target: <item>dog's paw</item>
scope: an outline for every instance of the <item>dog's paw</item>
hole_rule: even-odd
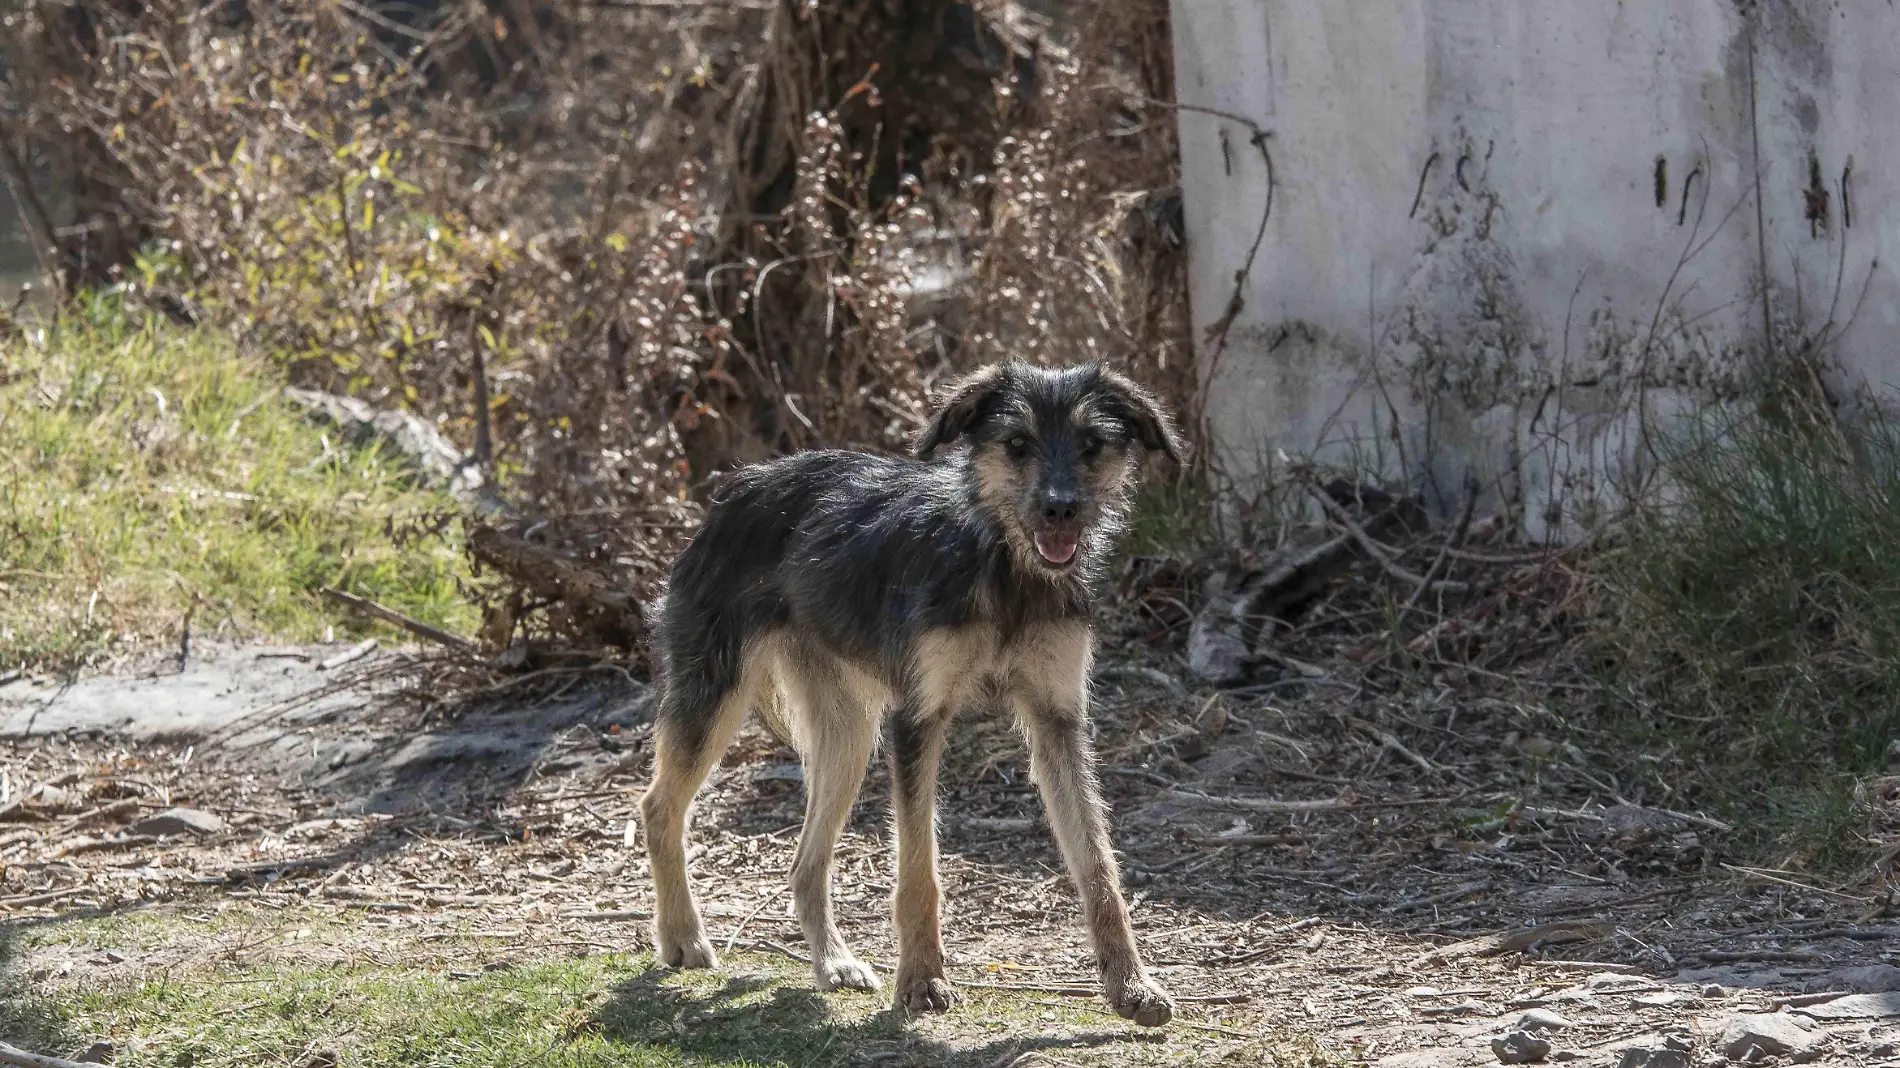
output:
[[[871,966],[850,955],[846,954],[814,963],[814,974],[818,989],[829,991],[844,988],[872,991],[879,990],[882,985]]]
[[[657,954],[662,963],[669,967],[687,969],[710,969],[718,967],[718,957],[710,941],[701,933],[695,933],[689,936],[655,938]]]
[[[899,981],[895,1007],[912,1014],[948,1012],[962,1001],[962,995],[942,977],[923,976]]]
[[[1160,985],[1144,975],[1136,975],[1120,982],[1108,984],[1107,997],[1117,1014],[1144,1027],[1158,1027],[1170,1022],[1174,1009],[1172,999]]]

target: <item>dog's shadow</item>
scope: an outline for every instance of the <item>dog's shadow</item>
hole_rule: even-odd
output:
[[[952,1042],[919,1032],[902,1013],[887,1007],[861,1018],[835,1011],[815,989],[782,986],[762,977],[733,976],[709,990],[666,982],[678,972],[653,966],[613,987],[610,999],[595,1012],[589,1029],[606,1041],[677,1052],[694,1062],[715,1065],[757,1065],[840,1066],[875,1065],[986,1068],[1038,1049],[1083,1049],[1144,1041],[1143,1037],[1120,1029],[1062,1034],[981,1034],[965,1042]],[[958,1012],[981,1013],[981,1008],[964,1005]],[[973,1029],[981,1025],[981,1018],[971,1019]]]

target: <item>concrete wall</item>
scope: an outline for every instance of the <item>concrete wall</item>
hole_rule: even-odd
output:
[[[1231,473],[1261,478],[1276,452],[1369,462],[1430,490],[1440,507],[1454,507],[1467,471],[1522,499],[1531,537],[1574,535],[1642,471],[1641,433],[1665,427],[1673,412],[1733,396],[1764,335],[1759,232],[1764,234],[1776,331],[1831,327],[1847,372],[1884,390],[1900,376],[1900,12],[1887,0],[1361,0],[1176,0],[1173,12],[1193,310],[1216,452]]]

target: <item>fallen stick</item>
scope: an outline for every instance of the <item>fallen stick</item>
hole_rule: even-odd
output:
[[[16,909],[52,903],[68,897],[73,897],[87,892],[92,888],[82,885],[30,895],[0,899],[0,909]]]
[[[55,847],[52,856],[61,857],[86,853],[135,848],[158,843],[158,836],[146,834],[136,834],[118,838],[95,839],[84,836],[69,840]]]
[[[326,586],[320,591],[323,595],[373,617],[395,625],[411,633],[459,652],[472,655],[478,651],[475,642],[414,619],[371,600]]]
[[[1389,574],[1421,589],[1432,589],[1450,593],[1467,592],[1472,588],[1469,583],[1447,580],[1433,580],[1410,571],[1392,559],[1384,546],[1375,539],[1342,508],[1318,487],[1309,485],[1312,494],[1319,501],[1329,518],[1344,528],[1370,557]]]
[[[1408,965],[1415,968],[1435,962],[1474,956],[1488,957],[1529,948],[1540,943],[1574,942],[1600,937],[1614,928],[1611,924],[1599,922],[1562,921],[1500,934],[1471,939],[1436,948],[1413,958]]]
[[[319,670],[330,671],[366,657],[378,647],[377,639],[369,638],[337,654],[322,661],[317,665]]]
[[[97,1068],[97,1065],[88,1065],[66,1059],[27,1052],[4,1042],[0,1042],[0,1064],[15,1066],[19,1068]]]
[[[1011,992],[1042,993],[1072,997],[1089,998],[1097,996],[1100,992],[1099,987],[1091,985],[1065,984],[1006,983],[975,980],[961,980],[953,984],[961,987]],[[1211,1005],[1242,1004],[1251,1001],[1252,996],[1247,993],[1237,993],[1202,995],[1173,995],[1172,1000],[1179,1004],[1206,1004]]]
[[[1313,800],[1289,800],[1266,798],[1238,798],[1218,797],[1182,789],[1173,789],[1162,792],[1164,796],[1176,799],[1193,801],[1213,808],[1243,812],[1305,812],[1345,810],[1354,807],[1355,802],[1347,796]]]
[[[1422,756],[1414,752],[1402,744],[1396,736],[1362,719],[1354,717],[1349,720],[1352,726],[1370,735],[1388,749],[1416,765],[1429,774],[1442,770]]]
[[[1477,484],[1468,480],[1464,503],[1450,536],[1442,544],[1439,551],[1422,576],[1427,581],[1418,585],[1399,613],[1394,625],[1394,634],[1399,633],[1406,618],[1417,606],[1429,589],[1428,582],[1434,579],[1452,551],[1463,544],[1472,520],[1477,499]]]

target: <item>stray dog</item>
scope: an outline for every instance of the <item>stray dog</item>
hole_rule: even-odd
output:
[[[1137,446],[1179,458],[1182,446],[1169,417],[1150,395],[1125,377],[1093,364],[1052,371],[1014,362],[981,369],[959,382],[915,442],[917,460],[843,451],[809,451],[744,469],[733,477],[673,569],[655,629],[665,689],[657,718],[654,778],[641,803],[656,897],[655,940],[658,955],[669,967],[710,968],[717,962],[687,882],[685,834],[693,798],[751,708],[802,755],[808,804],[790,881],[819,988],[878,989],[879,979],[846,945],[833,920],[830,883],[834,851],[886,718],[889,722],[897,859],[894,919],[900,947],[894,1003],[908,1011],[947,1011],[960,997],[946,980],[940,933],[934,796],[946,729],[959,712],[1008,707],[1022,728],[1053,833],[1076,886],[1108,999],[1120,1016],[1154,1027],[1172,1018],[1172,1000],[1146,970],[1135,944],[1093,765],[1087,720],[1093,586],[1125,513]]]

